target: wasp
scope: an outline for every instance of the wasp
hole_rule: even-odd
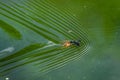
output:
[[[68,47],[73,45],[78,46],[80,46],[80,40],[74,41],[76,40],[66,40],[63,44],[64,47]]]

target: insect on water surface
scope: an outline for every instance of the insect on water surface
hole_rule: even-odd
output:
[[[80,46],[80,40],[77,41],[73,40],[68,41],[70,40],[66,40],[63,44],[64,47],[68,47],[72,45],[79,46]]]

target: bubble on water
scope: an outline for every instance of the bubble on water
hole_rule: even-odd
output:
[[[9,80],[8,76],[7,78],[6,76],[5,80]]]

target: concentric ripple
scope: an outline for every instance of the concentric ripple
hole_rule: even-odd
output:
[[[42,41],[38,42],[40,43],[34,42],[36,44],[31,43],[25,47],[4,57],[1,56],[0,59],[0,71],[1,75],[4,75],[9,73],[22,67],[25,67],[25,65],[31,64],[31,66],[35,66],[37,67],[39,72],[46,72],[59,68],[63,66],[67,63],[76,59],[79,59],[81,56],[86,54],[90,47],[90,42],[87,35],[87,32],[86,32],[82,29],[80,24],[74,16],[70,14],[69,10],[67,14],[66,12],[60,10],[51,2],[47,0],[1,0],[0,3],[0,21],[1,23],[9,25],[10,26],[2,27],[4,26],[0,24],[0,28],[5,29],[10,35],[10,31],[13,31],[12,34],[14,33],[14,40],[17,36],[17,38],[21,38],[24,39],[24,35],[20,34],[19,26],[12,26],[13,21],[15,25],[16,24],[20,24],[22,29],[27,29],[37,34],[34,36],[38,35],[44,38],[45,42],[43,43]],[[68,48],[63,48],[61,42],[65,40],[77,40],[79,39],[81,40],[80,47],[72,46]],[[21,39],[21,44],[25,44],[24,43]],[[47,44],[50,40],[51,44]],[[5,53],[0,53],[0,54],[4,54]],[[31,36],[30,34],[27,36]],[[38,39],[40,39],[39,36]]]

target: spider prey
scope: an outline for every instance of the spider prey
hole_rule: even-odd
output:
[[[77,41],[73,40],[68,41],[70,40],[66,40],[63,45],[64,47],[68,47],[72,45],[79,46],[80,46],[80,40]]]

